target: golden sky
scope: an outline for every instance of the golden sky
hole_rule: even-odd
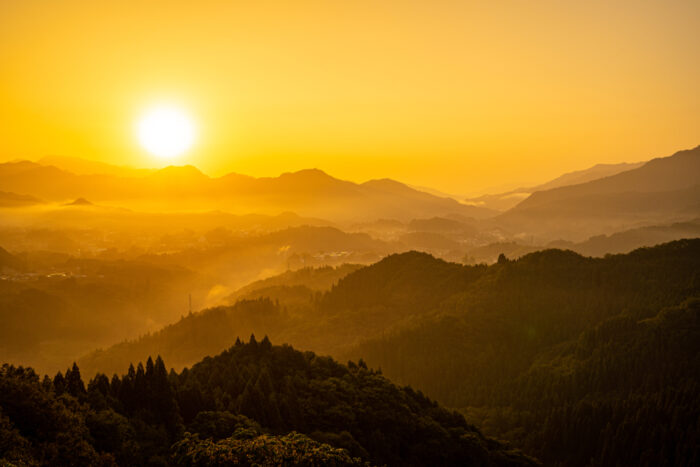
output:
[[[1,0],[0,5],[0,160],[58,155],[81,157],[122,165],[163,166],[139,147],[134,128],[139,115],[160,102],[178,106],[190,113],[199,130],[195,147],[171,163],[196,165],[211,176],[231,171],[254,175],[276,175],[285,171],[316,167],[338,177],[358,181],[382,176],[457,193],[473,192],[486,187],[540,181],[601,162],[636,161],[700,145],[700,1],[686,1],[419,1],[167,1]]]

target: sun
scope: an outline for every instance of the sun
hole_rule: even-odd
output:
[[[161,106],[151,109],[142,116],[138,122],[137,127],[138,139],[142,147],[154,156],[165,159],[170,159],[182,154],[190,148],[194,142],[195,136],[195,127],[192,120],[188,114],[182,110],[174,107]]]

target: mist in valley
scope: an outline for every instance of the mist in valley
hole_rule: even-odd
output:
[[[0,467],[39,466],[543,466],[700,466],[700,122],[697,2],[614,4],[366,2],[103,2],[10,0],[0,4],[0,279]]]

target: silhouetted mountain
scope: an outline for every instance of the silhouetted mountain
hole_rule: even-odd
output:
[[[275,302],[264,297],[253,300],[241,300],[232,306],[214,308],[190,315],[156,333],[146,335],[134,341],[126,341],[106,349],[93,352],[80,360],[80,364],[89,375],[97,371],[113,372],[141,354],[161,354],[177,369],[192,364],[206,355],[224,350],[231,335],[265,334],[303,349],[339,355],[369,336],[380,334],[390,327],[430,310],[444,299],[459,290],[482,273],[483,267],[469,268],[435,259],[424,253],[412,252],[400,255],[392,255],[369,267],[362,268],[342,278],[322,298],[310,293],[305,307],[289,306],[282,300]]]
[[[307,226],[330,226],[331,222],[320,219],[303,217],[287,212],[276,215],[250,214],[246,215],[237,215],[219,211],[191,212],[147,212],[94,204],[90,201],[86,203],[80,199],[60,206],[47,206],[43,209],[29,211],[16,215],[13,219],[18,227],[28,229],[50,229],[61,235],[74,235],[79,228],[120,234],[127,243],[146,246],[149,239],[176,234],[185,230],[202,235],[209,233],[211,238],[215,236],[214,231],[221,233],[227,232],[229,237],[244,233],[248,236],[294,227]],[[28,244],[21,249],[38,249]],[[89,246],[84,243],[78,247],[84,249]]]
[[[561,237],[571,240],[580,241],[591,235],[614,232],[637,226],[694,219],[700,215],[700,146],[692,150],[680,151],[669,157],[654,159],[638,168],[593,181],[534,193],[508,212],[498,217],[498,223],[512,229],[551,238]]]
[[[84,198],[78,198],[73,201],[69,203],[66,204],[66,206],[91,206],[94,204]]]
[[[118,166],[101,162],[74,157],[60,156],[46,156],[39,159],[37,163],[46,166],[54,166],[66,171],[79,175],[106,175],[123,176],[127,177],[132,176],[144,176],[155,171],[155,169],[142,169],[125,166]]]
[[[159,183],[188,186],[191,185],[197,187],[198,185],[207,183],[210,179],[210,178],[195,167],[191,165],[187,165],[183,166],[169,166],[151,173],[145,178],[149,181],[155,183]]]
[[[303,226],[270,232],[238,232],[222,229],[205,232],[175,232],[156,237],[131,251],[106,250],[93,242],[92,233],[68,232],[75,235],[59,235],[54,231],[20,231],[18,241],[46,246],[55,253],[30,251],[17,255],[23,267],[19,268],[14,260],[0,271],[7,274],[0,283],[0,360],[27,363],[44,371],[53,371],[90,350],[160,329],[188,312],[230,302],[227,296],[237,289],[253,281],[286,271],[283,281],[286,288],[274,290],[275,280],[265,281],[257,285],[266,289],[264,293],[253,293],[250,288],[240,292],[249,297],[265,296],[281,300],[287,305],[299,302],[306,305],[314,293],[326,288],[357,267],[339,266],[348,262],[370,264],[393,250],[393,246],[360,233],[349,234],[333,228]],[[73,223],[104,213],[99,206],[62,206]],[[136,223],[124,236],[148,235],[142,224]],[[163,226],[167,231],[174,222],[169,215],[155,216],[147,222],[169,221]],[[204,222],[206,217],[191,215],[181,219]],[[312,271],[311,266],[338,265],[339,269],[329,268]],[[115,225],[129,218],[116,215]],[[97,232],[95,242],[103,241],[102,232]],[[94,247],[95,258],[84,257]],[[55,251],[74,251],[77,257]],[[188,364],[205,355],[195,354]],[[262,217],[263,221],[272,222],[276,219]],[[306,267],[306,273],[292,271]]]
[[[530,245],[514,242],[496,242],[467,250],[463,260],[467,264],[485,263],[490,264],[496,262],[500,254],[504,254],[508,259],[516,259],[533,252],[549,248],[569,249],[585,256],[603,256],[609,254],[628,253],[637,248],[648,247],[676,240],[700,238],[700,218],[689,222],[649,226],[627,230],[608,235],[601,235],[593,236],[582,242],[577,243],[569,241],[559,240],[550,242],[545,245]]]
[[[627,253],[638,248],[648,247],[685,238],[700,238],[700,220],[696,219],[689,222],[680,222],[673,224],[655,225],[622,231],[609,235],[597,235],[578,243],[562,240],[556,240],[543,245],[527,245],[515,242],[502,242],[492,243],[468,250],[463,259],[466,264],[484,263],[488,264],[495,263],[499,256],[503,254],[510,259],[516,259],[533,252],[550,248],[558,248],[571,250],[585,256],[602,256],[618,253]]]
[[[53,166],[47,166],[27,161],[0,163],[0,185],[10,190],[21,191],[52,201],[64,202],[82,196],[91,197],[90,193],[110,189],[110,185],[116,186],[118,178],[110,175],[76,175]]]
[[[229,234],[228,240],[221,241],[209,248],[191,247],[161,255],[150,255],[143,257],[154,263],[174,266],[183,264],[209,275],[230,286],[237,288],[260,278],[266,272],[271,275],[290,269],[298,269],[310,266],[339,265],[347,262],[366,264],[376,261],[387,254],[395,251],[395,245],[375,239],[364,233],[347,233],[332,227],[301,226],[257,235],[237,235]]]
[[[653,317],[640,320],[624,312],[582,333],[580,337],[541,355],[527,372],[502,391],[497,391],[491,409],[470,409],[465,411],[491,433],[511,433],[511,439],[519,438],[518,444],[533,454],[540,456],[546,465],[694,465],[699,455],[697,418],[700,413],[700,363],[700,298],[694,298],[674,307],[663,308]]]
[[[534,452],[556,465],[587,465],[589,459],[614,459],[622,465],[655,465],[660,456],[644,457],[642,449],[632,452],[621,448],[629,438],[657,453],[673,452],[681,465],[698,455],[688,418],[676,418],[669,425],[635,425],[627,422],[653,409],[655,420],[672,418],[674,411],[686,406],[696,415],[700,384],[694,364],[698,339],[695,328],[681,336],[697,306],[684,307],[683,302],[700,294],[700,240],[684,240],[623,254],[589,259],[570,251],[548,250],[529,254],[514,262],[503,258],[491,266],[463,266],[414,252],[391,256],[347,275],[322,296],[310,295],[307,307],[291,307],[263,298],[193,314],[161,332],[93,354],[82,361],[89,372],[124,364],[139,354],[162,353],[178,367],[224,348],[230,336],[249,332],[264,333],[305,348],[323,349],[339,357],[363,358],[400,383],[417,387],[451,407],[460,407],[495,436],[512,441],[527,452]],[[586,336],[598,329],[616,344],[615,362],[595,364],[610,392],[599,396],[583,368],[575,379],[552,369],[548,362],[560,367],[571,359],[553,360],[560,351],[588,342]],[[633,353],[640,343],[628,348],[623,342],[628,330],[681,304],[680,325],[668,328],[668,334],[645,330],[638,338],[655,346],[646,350],[656,356],[647,369]],[[615,365],[666,390],[660,393],[623,376],[612,381],[606,372]],[[612,419],[597,410],[595,420],[586,417],[586,400],[597,400],[616,414]],[[561,435],[572,441],[582,435],[582,445],[574,454],[561,448]],[[597,436],[605,428],[620,443],[604,449],[607,440]],[[676,363],[673,372],[665,372],[660,365],[669,357]],[[528,378],[528,393],[522,393],[522,379]],[[657,405],[656,396],[668,398],[668,404]],[[599,426],[599,420],[608,420],[611,427]],[[634,394],[635,402],[627,402],[626,394]],[[671,437],[679,429],[687,435]],[[551,398],[545,405],[540,403],[543,397]],[[687,343],[680,349],[672,342]],[[585,427],[585,435],[576,427]],[[684,394],[679,401],[674,394]]]
[[[583,170],[566,173],[548,182],[530,188],[532,192],[541,191],[567,186],[580,184],[614,175],[640,167],[646,163],[646,161],[634,163],[604,164],[597,164],[587,169]]]
[[[700,218],[692,221],[672,224],[643,227],[619,232],[609,235],[601,235],[592,237],[585,241],[567,247],[586,256],[602,256],[607,254],[626,253],[640,247],[647,247],[684,238],[700,238]]]
[[[509,259],[517,259],[533,252],[545,249],[545,247],[530,245],[525,245],[514,242],[497,242],[467,250],[462,262],[469,264],[492,264],[496,262],[500,255],[504,255]],[[561,248],[572,249],[570,242]],[[552,246],[553,249],[559,246]]]
[[[0,372],[0,461],[23,465],[43,463],[50,465],[151,465],[167,463],[168,457],[173,465],[313,465],[318,466],[363,465],[363,461],[378,465],[454,465],[515,466],[537,465],[535,461],[483,435],[456,412],[450,412],[409,387],[399,388],[361,362],[341,366],[330,358],[296,351],[288,346],[272,346],[267,336],[259,344],[253,335],[248,344],[237,343],[219,355],[207,358],[181,373],[168,373],[161,357],[129,368],[128,374],[110,379],[100,373],[85,386],[77,365],[42,382],[32,370],[4,365]]]
[[[604,164],[598,164],[587,169],[566,173],[548,182],[536,186],[519,188],[502,193],[481,195],[483,196],[464,199],[466,203],[501,211],[505,211],[515,206],[534,192],[549,190],[555,188],[583,183],[617,174],[626,171],[634,169],[644,164],[646,162],[640,162],[636,163]]]
[[[6,270],[11,270],[20,271],[25,269],[25,265],[21,258],[11,254],[7,251],[4,248],[0,247],[0,272],[4,272]]]
[[[357,264],[343,264],[335,267],[331,266],[317,267],[319,268],[307,267],[296,270],[291,270],[272,277],[256,281],[246,286],[241,288],[226,298],[231,304],[240,299],[252,299],[266,296],[270,297],[269,293],[272,288],[279,287],[291,288],[300,286],[310,291],[315,292],[325,291],[329,289],[341,279],[350,273],[359,269],[364,266]]]
[[[282,174],[275,178],[256,178],[235,174],[214,178],[208,177],[192,166],[167,168],[142,176],[118,176],[113,174],[77,175],[52,166],[24,161],[0,164],[0,185],[10,190],[17,189],[51,200],[64,202],[69,199],[84,197],[96,202],[138,203],[142,206],[173,210],[172,199],[178,199],[177,209],[219,209],[236,213],[274,213],[292,211],[304,216],[320,217],[333,220],[362,220],[390,217],[406,219],[455,213],[470,217],[481,218],[493,215],[492,211],[461,204],[452,199],[439,197],[412,189],[398,182],[383,180],[357,184],[334,178],[317,169]]]
[[[32,196],[0,191],[0,208],[9,208],[24,207],[36,205],[42,203],[42,201]]]
[[[517,261],[503,260],[488,268],[482,277],[411,322],[365,342],[348,355],[352,358],[360,355],[372,365],[380,366],[391,379],[422,389],[450,407],[461,407],[492,435],[506,439],[544,459],[548,465],[657,465],[665,459],[675,459],[675,465],[691,465],[699,450],[693,441],[700,391],[697,361],[699,334],[696,305],[683,306],[674,327],[647,328],[644,320],[664,316],[665,310],[700,294],[700,240],[686,240],[600,259],[584,258],[572,252],[549,250],[527,255]],[[594,348],[595,361],[581,362]],[[637,337],[628,334],[636,328],[644,332]],[[673,360],[674,366],[666,371],[664,362]],[[694,415],[673,417],[687,411]],[[585,347],[586,353],[570,349]],[[673,419],[666,425],[656,421]]]

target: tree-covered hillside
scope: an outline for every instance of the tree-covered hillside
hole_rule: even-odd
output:
[[[123,342],[106,349],[93,352],[80,360],[80,366],[91,376],[97,371],[113,373],[144,355],[160,354],[174,367],[179,369],[192,364],[206,356],[219,352],[231,345],[231,336],[256,334],[269,336],[275,341],[288,343],[298,348],[336,355],[342,355],[363,339],[382,333],[388,328],[429,310],[479,277],[488,269],[484,266],[466,267],[436,259],[426,253],[411,252],[399,255],[392,255],[370,267],[360,269],[341,278],[329,293],[321,293],[299,284],[294,275],[291,282],[278,282],[269,288],[256,291],[253,295],[256,299],[243,299],[231,306],[213,308],[189,315],[155,333],[146,335],[136,340]]]
[[[463,407],[467,417],[491,435],[508,440],[551,465],[695,465],[700,454],[696,441],[700,416],[700,331],[696,296],[700,297],[700,240],[680,241],[627,254],[592,259],[561,251],[546,251],[532,254],[514,262],[503,260],[470,287],[442,302],[434,312],[383,336],[366,341],[354,351],[396,381],[420,388],[450,407]]]
[[[700,416],[697,406],[682,401],[698,396],[697,348],[689,344],[677,348],[678,343],[700,342],[690,317],[667,322],[670,316],[694,316],[693,297],[700,297],[700,239],[679,241],[602,258],[587,258],[569,251],[545,250],[511,261],[504,257],[492,266],[461,266],[415,252],[389,256],[380,262],[347,275],[325,294],[312,293],[304,306],[293,293],[295,306],[286,305],[283,298],[240,301],[235,306],[210,310],[187,317],[171,327],[133,343],[125,343],[86,359],[87,368],[111,368],[147,354],[162,353],[170,361],[186,364],[225,348],[230,336],[253,332],[306,349],[320,349],[342,359],[364,359],[372,368],[380,368],[392,380],[415,387],[449,407],[458,408],[489,434],[506,440],[554,465],[596,465],[608,459],[627,464],[655,465],[660,452],[675,451],[675,464],[692,463],[697,450],[688,442]],[[636,422],[638,432],[629,430],[631,418],[653,409],[665,428],[655,428]],[[647,455],[640,451],[621,451],[607,445],[613,438],[629,443],[628,436],[657,454]],[[591,435],[579,444],[581,426],[594,432],[604,429],[620,435],[603,438]],[[589,381],[609,379],[611,374],[619,376],[602,389]],[[587,417],[588,404],[602,409],[595,419]],[[598,357],[588,363],[578,357],[587,352]],[[610,341],[603,345],[592,337],[602,335]],[[674,415],[679,409],[689,415],[685,418]],[[673,370],[660,364],[673,360]],[[577,446],[576,450],[563,449],[561,445]]]
[[[687,240],[602,258],[586,258],[572,252],[551,250],[533,253],[515,261],[503,260],[487,269],[479,278],[405,325],[363,343],[350,353],[352,357],[362,356],[371,364],[382,368],[391,378],[420,387],[450,406],[459,406],[489,403],[495,387],[507,382],[529,368],[539,352],[574,338],[605,320],[624,312],[638,320],[655,316],[663,307],[678,305],[687,298],[700,294],[700,240]],[[360,293],[365,284],[357,284],[354,291]],[[446,281],[441,280],[434,285],[436,289]],[[404,283],[403,290],[411,287]]]
[[[700,307],[700,299],[694,298],[676,307],[665,308],[653,318],[638,320],[625,313],[607,320],[570,341],[541,355],[528,371],[512,383],[496,391],[496,401],[487,408],[475,408],[467,410],[488,432],[511,439],[531,453],[540,456],[547,465],[650,465],[694,466],[700,462]]]
[[[109,378],[100,373],[85,386],[75,365],[65,373],[41,380],[32,370],[4,365],[0,371],[0,465],[281,465],[360,465],[365,462],[380,465],[463,465],[508,466],[535,465],[534,460],[483,436],[458,413],[447,410],[410,387],[399,388],[361,362],[341,365],[330,358],[299,352],[288,346],[272,346],[267,337],[258,343],[253,336],[247,344],[238,343],[216,357],[209,357],[180,373],[167,373],[162,359],[148,359],[146,365],[131,366],[125,376]]]

